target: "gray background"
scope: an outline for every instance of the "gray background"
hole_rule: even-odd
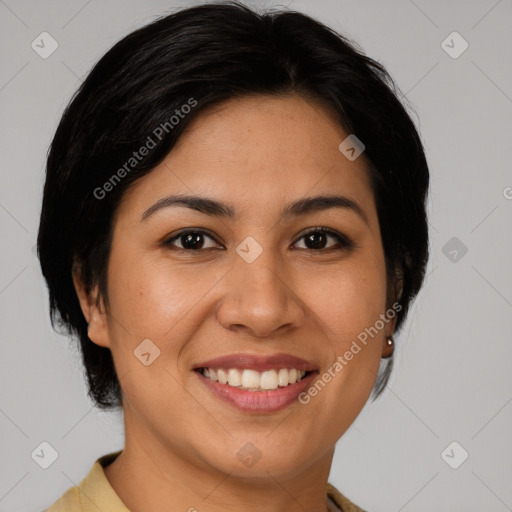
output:
[[[511,239],[512,177],[510,164],[512,97],[512,4],[511,0],[449,1],[404,0],[378,1],[295,0],[286,4],[320,19],[358,42],[365,52],[385,65],[415,109],[432,174],[430,201],[431,251],[427,280],[397,341],[396,364],[389,387],[375,404],[368,404],[338,445],[329,480],[360,506],[371,511],[512,511],[512,370],[512,345],[510,337],[512,305]],[[0,511],[40,511],[86,475],[97,457],[123,447],[122,416],[99,412],[88,399],[78,353],[65,338],[51,331],[47,310],[47,294],[33,250],[37,232],[46,152],[64,107],[92,65],[122,36],[174,8],[195,3],[180,1],[26,1],[0,0],[0,103],[1,117],[0,230],[2,243],[0,275],[0,436],[1,442]],[[34,462],[30,454],[45,440],[57,450],[59,457],[46,471]],[[48,31],[60,46],[51,56],[43,60],[30,46],[42,31]],[[457,59],[448,55],[440,43],[455,30],[470,44]],[[463,448],[470,456],[457,470],[446,464],[459,462]],[[460,40],[448,41],[454,52],[461,49]],[[461,446],[445,453],[445,448],[455,440]],[[261,6],[280,4],[262,1],[246,3]]]

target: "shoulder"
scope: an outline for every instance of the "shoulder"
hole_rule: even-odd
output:
[[[70,488],[55,502],[48,508],[43,511],[45,512],[82,512],[82,509],[80,493],[77,487],[75,486]]]
[[[352,502],[346,497],[337,490],[334,486],[327,482],[327,494],[336,504],[340,508],[342,512],[366,512],[361,508],[356,505]]]
[[[103,510],[111,512],[129,512],[111,486],[106,477],[103,468],[115,459],[121,451],[122,450],[107,454],[96,460],[86,477],[77,485],[71,487],[55,502],[43,512],[97,512],[98,510]]]

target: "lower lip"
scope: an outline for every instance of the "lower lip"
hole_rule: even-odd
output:
[[[285,408],[297,400],[298,396],[307,388],[318,372],[312,372],[297,383],[289,385],[285,387],[267,391],[249,391],[240,389],[211,380],[198,371],[196,372],[200,379],[216,396],[241,410],[262,413],[269,413],[281,410]]]

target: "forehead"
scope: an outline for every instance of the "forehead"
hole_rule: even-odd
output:
[[[261,209],[263,205],[282,205],[297,198],[313,195],[338,193],[357,197],[359,202],[368,203],[366,207],[371,209],[373,200],[365,154],[352,161],[346,158],[337,147],[348,135],[332,112],[317,102],[295,94],[284,96],[267,96],[261,95],[232,99],[203,111],[189,124],[172,150],[161,163],[130,190],[127,199],[131,205],[135,202],[139,211],[151,200],[156,200],[170,193],[205,195],[236,205],[237,210]]]

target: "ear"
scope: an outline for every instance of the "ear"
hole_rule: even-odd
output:
[[[395,311],[395,316],[389,320],[386,327],[383,341],[381,358],[388,358],[392,356],[395,348],[395,344],[389,345],[388,340],[389,336],[393,336],[395,329],[397,317]],[[403,289],[403,276],[401,271],[397,271],[395,274],[395,278],[393,284],[393,289],[392,296],[388,298],[388,305],[387,303],[388,310],[393,307],[393,305],[400,301]]]
[[[73,271],[73,283],[78,297],[82,312],[88,325],[88,337],[96,344],[103,347],[110,348],[110,340],[109,336],[107,318],[102,298],[98,301],[98,285],[95,285],[94,289],[88,293],[81,277],[81,273],[77,266]]]
[[[394,343],[391,345],[388,344],[388,337],[393,335],[395,327],[396,321],[396,316],[389,321],[386,328],[383,341],[381,358],[388,358],[393,355],[394,347]]]

